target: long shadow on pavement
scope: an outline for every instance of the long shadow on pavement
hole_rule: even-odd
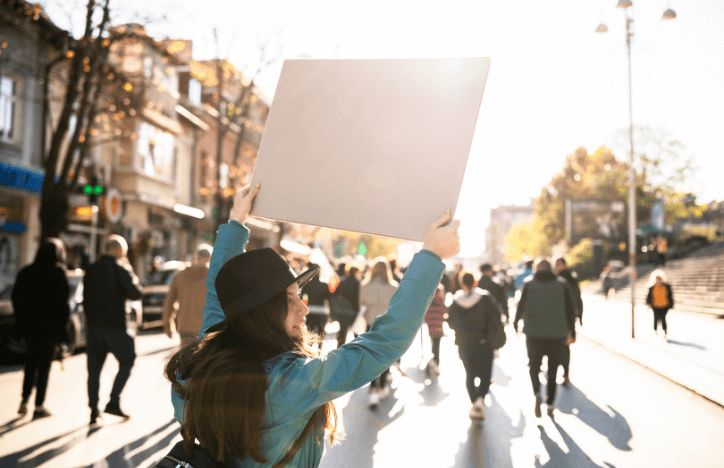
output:
[[[367,386],[353,392],[347,405],[342,411],[343,421],[356,421],[355,427],[345,427],[345,437],[348,442],[329,448],[322,459],[321,466],[340,468],[344,467],[365,468],[372,468],[374,455],[379,431],[399,418],[404,412],[404,407],[392,416],[387,416],[398,401],[392,392],[388,398],[381,401],[376,410],[369,410],[368,405],[368,395]]]
[[[65,452],[74,446],[90,437],[99,427],[88,428],[87,426],[83,426],[50,438],[23,449],[0,458],[0,466],[11,466],[20,468],[25,467],[35,467]],[[72,435],[73,437],[60,446],[48,449],[27,459],[24,458],[45,446]]]
[[[453,467],[477,467],[512,468],[513,464],[511,456],[512,439],[522,437],[525,425],[525,417],[521,411],[518,415],[518,419],[515,424],[497,400],[494,394],[490,393],[491,404],[486,413],[486,418],[482,423],[472,422],[468,430],[466,441],[460,443]]]
[[[709,349],[705,346],[695,343],[675,340],[673,339],[667,339],[667,343],[684,347],[688,347],[703,351],[705,351]]]
[[[586,424],[608,439],[615,448],[625,451],[631,451],[629,443],[632,438],[632,431],[626,419],[618,412],[609,405],[608,409],[613,415],[601,408],[586,397],[585,393],[573,385],[565,387],[560,386],[557,397],[556,404],[557,409],[564,413],[573,414]]]
[[[535,459],[535,468],[542,468],[546,467],[557,468],[569,467],[582,468],[601,468],[601,465],[595,464],[586,453],[576,444],[568,433],[558,424],[554,422],[556,428],[560,434],[568,450],[566,453],[547,433],[545,429],[542,425],[538,425],[539,430],[542,443],[549,456],[549,460],[545,464],[541,464],[539,459]],[[605,466],[612,466],[607,464]]]
[[[177,430],[170,431],[152,445],[128,457],[130,453],[142,446],[149,440],[155,436],[165,431],[171,426],[177,424],[175,420],[172,419],[149,433],[144,435],[133,441],[120,447],[103,458],[89,465],[89,468],[96,467],[120,467],[124,466],[131,467],[137,466],[142,462],[164,449],[169,449],[172,442],[178,437],[180,438],[180,432]]]

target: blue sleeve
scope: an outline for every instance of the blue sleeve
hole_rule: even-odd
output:
[[[203,321],[200,333],[201,337],[205,335],[205,330],[214,325],[224,320],[225,317],[218,298],[215,287],[216,278],[221,267],[231,258],[244,252],[249,238],[249,232],[248,228],[234,221],[230,222],[219,227],[211,259],[206,282],[207,289],[205,306],[203,312]]]
[[[275,393],[284,400],[285,405],[290,412],[302,414],[315,410],[324,403],[363,386],[392,365],[409,347],[417,332],[443,273],[444,265],[437,255],[423,250],[415,256],[391,300],[386,313],[377,318],[369,331],[322,358],[310,359],[291,359],[282,364],[283,368],[274,370],[282,378],[274,379],[277,389],[270,388],[270,393]]]

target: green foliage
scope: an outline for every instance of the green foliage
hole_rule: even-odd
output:
[[[550,254],[551,246],[547,238],[543,233],[543,228],[540,218],[536,217],[528,222],[519,223],[514,225],[506,236],[505,241],[505,256],[507,261],[514,262],[521,260],[526,256],[545,256]]]
[[[579,148],[572,154],[568,156],[563,168],[542,191],[536,202],[536,219],[540,220],[543,235],[547,238],[547,243],[553,245],[564,240],[565,232],[565,202],[567,198],[576,199],[625,200],[626,196],[628,166],[618,160],[608,148],[601,147],[592,154],[588,154],[585,148]]]

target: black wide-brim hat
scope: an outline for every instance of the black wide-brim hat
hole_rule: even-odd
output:
[[[227,261],[219,271],[215,281],[216,292],[225,316],[225,320],[208,328],[207,333],[223,330],[228,327],[230,323],[242,315],[264,304],[296,282],[301,288],[319,272],[319,267],[312,267],[296,276],[286,261],[270,248],[264,248],[247,252],[236,256]]]

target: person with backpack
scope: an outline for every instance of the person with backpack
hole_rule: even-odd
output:
[[[333,442],[336,426],[335,399],[366,384],[388,367],[407,350],[415,337],[444,269],[443,259],[453,256],[459,250],[458,221],[451,221],[450,211],[429,225],[421,251],[415,255],[385,314],[375,320],[370,330],[321,358],[311,345],[304,324],[308,310],[299,295],[300,288],[318,271],[312,268],[295,277],[279,254],[267,248],[245,252],[250,233],[244,224],[259,189],[259,185],[238,191],[230,215],[230,221],[219,228],[208,275],[202,338],[173,355],[164,373],[171,382],[174,416],[182,424],[182,440],[159,466],[178,466],[195,456],[206,454],[213,463],[239,466],[317,467],[322,457],[325,435]]]
[[[17,413],[25,416],[32,389],[36,390],[33,420],[52,415],[44,406],[44,404],[52,360],[58,344],[65,339],[65,327],[69,317],[69,286],[66,275],[65,264],[65,250],[61,240],[56,238],[48,238],[40,244],[33,263],[20,270],[16,278],[11,297],[18,332],[25,340],[27,347],[25,361],[21,403]]]
[[[547,414],[553,416],[557,384],[556,380],[558,367],[561,361],[565,346],[575,342],[575,310],[570,292],[565,280],[554,275],[549,260],[539,259],[535,267],[535,274],[524,283],[514,321],[514,327],[517,333],[520,320],[524,321],[523,331],[526,336],[526,345],[529,362],[529,373],[535,398],[535,416],[541,417],[540,377],[539,376],[543,357],[547,355],[547,379],[546,383],[547,397]]]
[[[492,374],[494,351],[504,345],[505,339],[501,317],[501,309],[489,292],[476,288],[474,276],[470,273],[463,273],[461,280],[461,290],[454,295],[453,302],[448,310],[448,321],[456,336],[455,341],[466,372],[466,387],[472,406],[469,413],[470,419],[481,420],[485,418],[485,408],[484,399],[489,390]],[[479,379],[479,384],[475,383],[475,379]]]

